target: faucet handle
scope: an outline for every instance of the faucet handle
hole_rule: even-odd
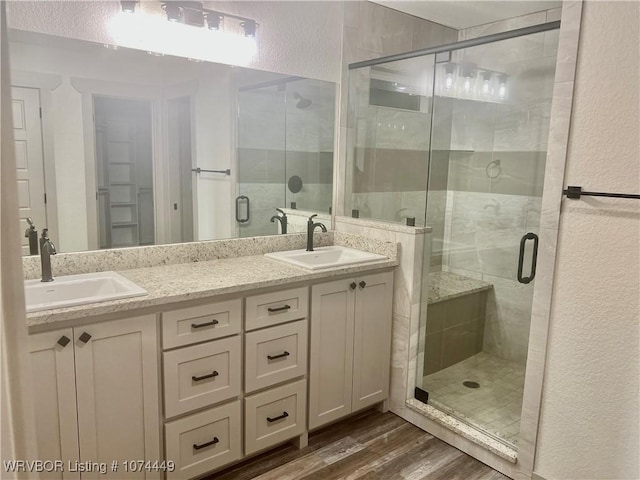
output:
[[[41,233],[41,237],[44,239],[48,239],[48,228],[43,228]]]
[[[284,216],[286,216],[286,214],[282,209],[278,208],[276,208],[276,211],[280,213]]]
[[[35,228],[35,226],[31,217],[27,217],[26,220],[28,224],[29,224],[31,228]]]
[[[308,220],[311,222],[313,222],[313,219],[319,215],[316,214],[314,214],[310,216]]]

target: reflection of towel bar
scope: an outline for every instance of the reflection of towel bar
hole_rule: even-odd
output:
[[[200,173],[204,172],[209,173],[221,173],[229,176],[231,175],[231,171],[230,169],[222,170],[214,170],[202,169],[199,167],[192,169],[192,172]]]
[[[579,199],[583,196],[595,196],[608,197],[619,198],[636,199],[640,199],[640,194],[627,194],[615,193],[593,192],[582,191],[582,187],[578,186],[568,186],[566,190],[563,190],[563,195],[567,195],[567,198],[574,199]]]

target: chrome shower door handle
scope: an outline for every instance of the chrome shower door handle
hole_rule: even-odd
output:
[[[539,239],[537,235],[531,232],[528,232],[521,238],[518,265],[517,278],[520,283],[528,284],[534,280],[536,272],[538,245]],[[523,277],[522,273],[524,262],[524,254],[527,240],[533,240],[533,250],[531,264],[531,268],[529,276]]]

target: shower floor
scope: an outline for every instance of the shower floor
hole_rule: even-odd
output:
[[[429,403],[438,408],[466,421],[492,435],[505,440],[508,444],[516,445],[520,426],[524,380],[525,366],[510,362],[485,352],[481,352],[469,358],[447,368],[424,377],[423,388],[429,392]],[[480,383],[479,388],[469,388],[462,385],[465,380]]]

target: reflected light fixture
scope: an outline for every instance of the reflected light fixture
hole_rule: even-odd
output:
[[[453,64],[449,63],[445,65],[445,89],[450,90],[453,86],[455,80],[454,77],[454,73],[455,67]]]
[[[483,79],[482,88],[482,94],[486,96],[488,96],[491,92],[491,79],[492,73],[487,71],[481,73]]]
[[[464,76],[463,91],[466,93],[470,93],[471,89],[471,81],[474,75],[474,71],[472,67],[468,66],[467,66],[463,68],[463,78]]]
[[[137,0],[121,0],[121,8],[123,12],[128,13],[135,13],[135,9],[138,2]]]
[[[243,28],[245,37],[255,37],[256,33],[257,23],[253,20],[246,20],[240,23],[240,24]]]
[[[500,74],[498,77],[498,81],[499,85],[498,90],[498,97],[501,99],[505,99],[507,95],[507,77],[509,77],[505,74]]]

